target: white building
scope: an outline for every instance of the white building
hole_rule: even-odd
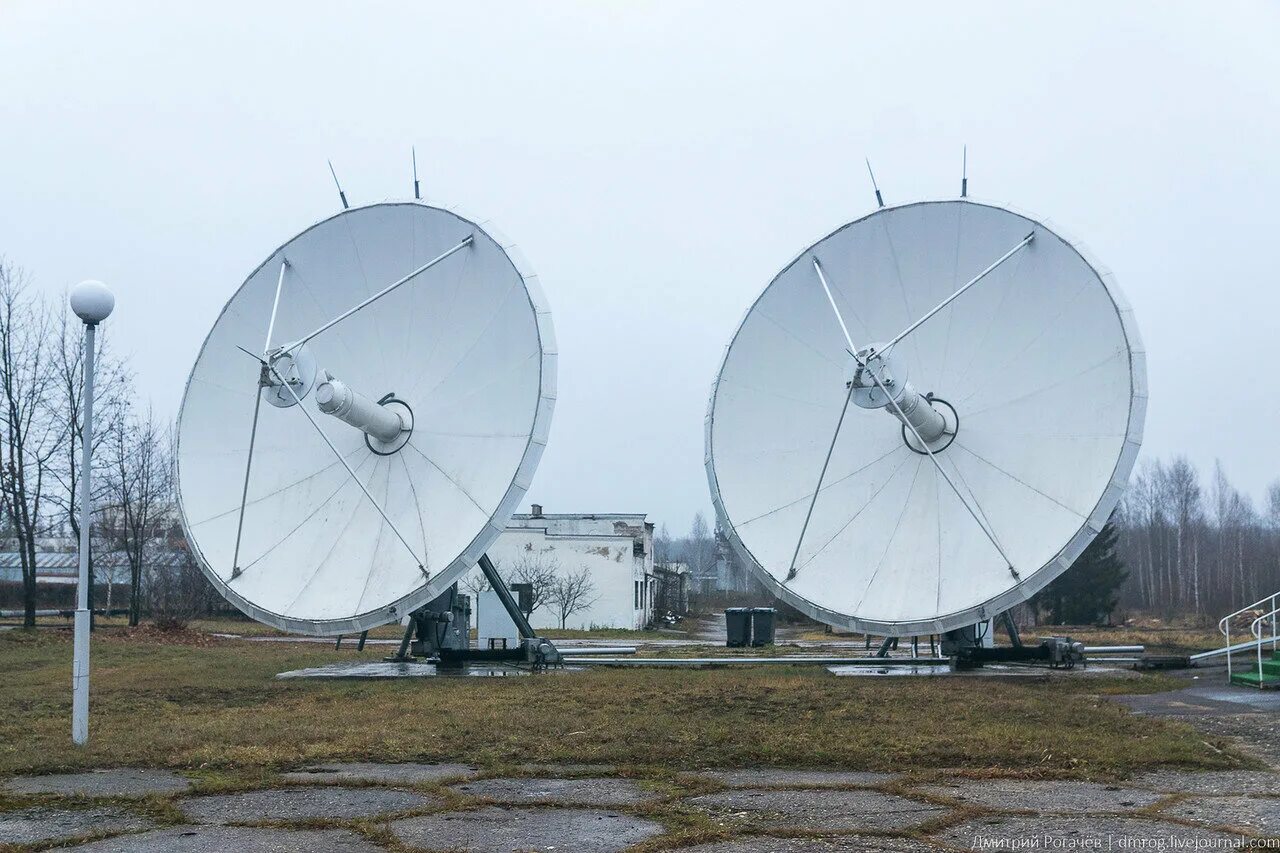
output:
[[[587,569],[593,588],[585,598],[591,603],[568,615],[565,627],[576,629],[603,628],[644,628],[653,618],[655,583],[653,549],[653,524],[646,521],[646,514],[544,514],[539,505],[533,505],[531,513],[513,515],[505,531],[487,553],[510,584],[521,563],[554,570],[563,576]],[[533,612],[530,621],[535,629],[560,627],[560,613],[555,601],[546,601]]]

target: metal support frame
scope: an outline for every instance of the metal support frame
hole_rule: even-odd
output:
[[[356,649],[358,652],[363,651],[368,635],[368,631],[366,630],[359,634]],[[341,634],[337,636],[334,649],[337,650],[341,648],[341,644],[345,636]]]
[[[457,666],[470,662],[530,662],[536,670],[560,661],[561,655],[551,641],[538,637],[508,586],[487,554],[482,554],[477,564],[497,595],[515,625],[521,641],[519,646],[508,649],[441,649],[439,659],[440,665]],[[410,652],[411,642],[420,615],[426,608],[411,613],[408,624],[395,654],[387,657],[387,661],[408,662],[415,659]]]
[[[1021,581],[1021,576],[994,533],[979,515],[982,507],[974,508],[961,492],[916,428],[906,417],[900,405],[888,391],[875,371],[869,369],[867,372],[888,401],[905,427],[909,428],[939,473],[1005,561],[1009,571],[1015,580]],[[842,315],[837,306],[818,259],[813,257],[813,266],[846,340],[848,351],[859,367],[865,370],[871,358],[876,358],[884,353],[873,353],[866,360],[859,355],[860,349],[854,344]],[[884,352],[918,326],[1030,241],[1034,235],[1034,231],[1016,246],[928,314],[902,332],[885,348]]]
[[[1004,611],[998,618],[1009,637],[1011,645],[1016,648],[1021,648],[1023,645],[1018,629],[1010,611]]]
[[[282,347],[278,351],[271,353],[272,361],[282,355],[287,354],[300,347],[319,335],[410,281],[422,273],[443,261],[455,253],[471,245],[474,241],[474,235],[467,237],[457,244],[351,308],[302,337]]]
[[[479,560],[478,564],[482,572],[497,594],[503,605],[516,626],[521,639],[531,639],[537,637],[525,614],[521,611],[515,598],[487,554],[482,554]]]
[[[887,355],[896,344],[906,337],[913,331],[938,313],[970,288],[976,284],[1033,241],[1036,233],[1032,231],[1003,255],[955,291],[940,303],[889,341],[880,352],[879,356]]]

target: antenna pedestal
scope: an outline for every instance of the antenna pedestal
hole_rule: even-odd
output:
[[[457,593],[457,584],[428,604],[412,613],[397,652],[385,659],[394,662],[408,662],[420,657],[433,660],[441,667],[460,667],[468,663],[531,663],[535,670],[560,663],[560,654],[552,641],[537,636],[508,586],[488,556],[483,554],[477,563],[515,625],[519,636],[519,645],[512,648],[473,649],[470,644],[470,597]]]

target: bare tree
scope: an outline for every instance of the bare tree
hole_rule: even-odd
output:
[[[521,608],[527,620],[533,612],[551,600],[559,569],[559,560],[539,552],[521,555],[514,561],[509,572],[505,573],[504,578],[509,586],[515,583],[529,584],[531,591],[527,609]]]
[[[116,431],[109,447],[111,503],[116,523],[113,533],[117,550],[125,555],[130,569],[131,591],[128,623],[136,627],[141,618],[144,569],[148,558],[164,540],[158,534],[171,507],[172,478],[167,434],[157,423],[149,409],[143,418],[131,417],[121,429]]]
[[[696,577],[703,577],[710,574],[714,564],[715,554],[715,543],[710,529],[702,512],[697,512],[694,517],[685,549],[685,560],[688,564],[692,574]]]
[[[550,588],[549,601],[553,604],[558,615],[561,629],[565,628],[569,617],[575,613],[588,609],[598,600],[595,583],[588,567],[582,566],[576,571],[556,574]]]
[[[63,438],[58,419],[51,417],[50,408],[54,377],[51,369],[50,316],[47,304],[27,292],[27,279],[23,271],[0,257],[0,437],[0,498],[17,542],[23,579],[24,626],[34,627],[36,600],[36,542],[44,521],[52,461]]]
[[[49,495],[78,542],[80,532],[80,469],[83,444],[84,370],[84,350],[81,324],[64,309],[59,316],[56,341],[52,351],[51,368],[53,372],[53,416],[59,423],[59,432],[63,437],[50,469],[57,486]],[[92,505],[97,516],[109,501],[110,481],[108,476],[109,460],[102,450],[112,443],[116,431],[122,429],[127,412],[131,381],[126,365],[110,353],[105,333],[96,336],[94,365],[95,381],[95,426],[93,440]],[[90,609],[97,576],[96,564],[93,558],[98,544],[98,537],[91,537],[89,573]],[[110,607],[111,587],[118,580],[113,573],[108,580],[108,610]]]

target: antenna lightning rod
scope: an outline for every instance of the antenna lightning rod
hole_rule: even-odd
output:
[[[883,208],[885,205],[869,161],[869,158],[866,158],[866,163],[877,201],[878,207]]]
[[[344,210],[349,209],[349,205],[347,199],[338,179],[335,171],[331,161],[327,161],[336,187],[337,187]]]
[[[962,198],[967,197],[967,145],[964,145],[962,151],[962,181],[961,196]]]
[[[415,200],[421,200],[420,187],[417,171],[416,162],[416,148],[411,147],[411,151],[413,170],[413,184]]]

